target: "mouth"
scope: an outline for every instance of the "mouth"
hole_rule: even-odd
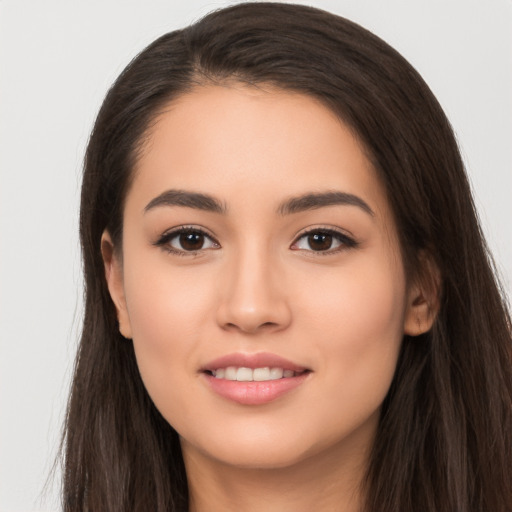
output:
[[[256,368],[229,366],[225,368],[218,368],[215,370],[206,370],[206,373],[218,379],[223,379],[231,381],[246,382],[261,382],[277,380],[285,378],[293,378],[310,371],[308,370],[296,371],[279,367],[262,367]]]
[[[223,398],[244,405],[263,405],[287,394],[298,387],[306,381],[312,370],[272,354],[264,353],[257,354],[231,354],[220,358],[205,365],[200,371],[205,377],[207,383],[212,391]]]

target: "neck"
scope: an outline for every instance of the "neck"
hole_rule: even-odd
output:
[[[326,453],[319,454],[281,468],[243,468],[225,464],[189,447],[182,441],[189,488],[190,512],[231,512],[243,510],[245,512],[297,512],[324,511],[361,512],[362,494],[361,490],[367,464],[366,450],[352,446],[350,451],[335,447]]]

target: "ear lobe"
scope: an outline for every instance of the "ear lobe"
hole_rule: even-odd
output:
[[[102,235],[101,242],[101,251],[104,264],[105,276],[110,295],[116,309],[119,326],[119,330],[123,337],[130,339],[132,338],[132,331],[126,304],[123,279],[122,266],[118,256],[117,257],[110,234],[105,230]]]
[[[404,321],[404,334],[411,336],[416,336],[426,333],[431,329],[439,310],[440,300],[441,279],[439,269],[432,259],[423,253],[420,258],[420,268],[417,277],[408,292],[407,304]]]

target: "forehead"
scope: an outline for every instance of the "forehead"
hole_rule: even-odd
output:
[[[228,203],[252,198],[269,205],[279,202],[285,197],[311,192],[334,190],[365,196],[365,201],[373,203],[376,210],[387,208],[384,190],[357,137],[335,114],[316,99],[304,94],[268,88],[264,89],[236,84],[227,86],[209,86],[199,87],[171,102],[160,113],[149,131],[144,148],[136,166],[134,180],[129,194],[149,201],[167,189],[180,189],[209,193]]]

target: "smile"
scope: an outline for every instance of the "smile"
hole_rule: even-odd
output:
[[[209,389],[216,395],[233,402],[244,405],[263,405],[282,397],[286,397],[291,392],[301,387],[303,383],[308,381],[312,374],[312,370],[274,354],[264,353],[249,354],[245,353],[236,353],[227,355],[210,362],[201,368],[201,372]]]
[[[217,379],[223,379],[231,381],[248,382],[254,381],[259,382],[270,381],[285,378],[292,378],[304,372],[296,372],[292,370],[278,367],[268,367],[254,368],[230,366],[226,368],[218,368],[210,373]]]

